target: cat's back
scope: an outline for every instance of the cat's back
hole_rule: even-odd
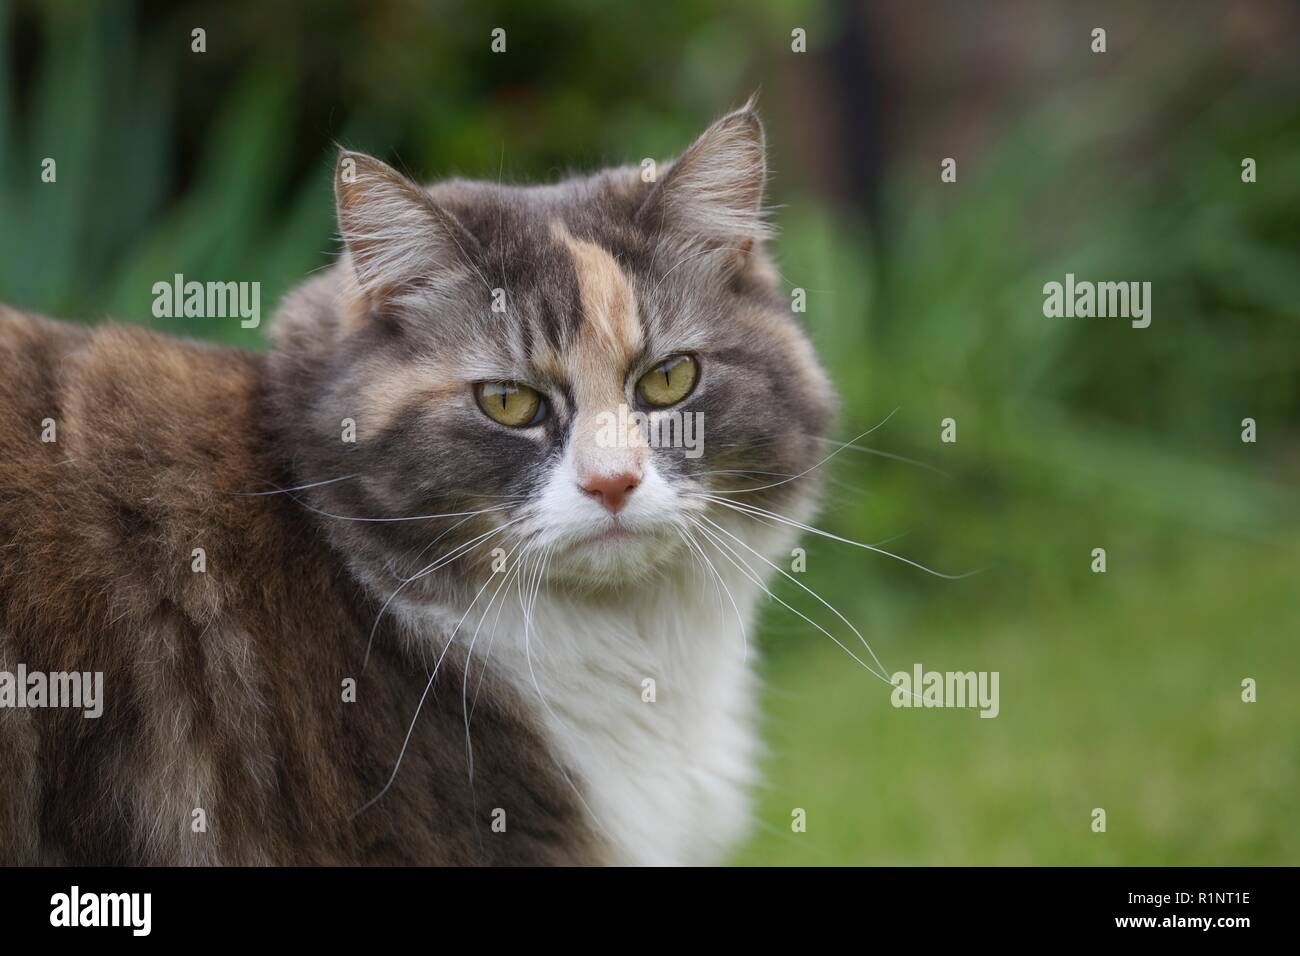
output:
[[[0,307],[0,448],[0,537],[5,543],[0,570],[0,600],[11,614],[68,611],[83,621],[102,599],[102,610],[126,616],[152,610],[162,599],[201,614],[210,583],[195,573],[195,567],[226,556],[246,564],[248,542],[264,535],[240,534],[239,524],[261,521],[269,531],[268,512],[232,496],[265,470],[256,433],[260,358],[252,354],[166,338],[139,328],[109,324],[92,328],[62,323]],[[238,555],[221,553],[234,545]]]
[[[243,728],[230,727],[230,708],[212,706],[223,695],[238,706],[253,698],[238,685],[262,680],[255,670],[239,674],[239,655],[249,664],[252,645],[231,640],[231,622],[246,618],[249,568],[277,566],[257,549],[281,547],[282,532],[266,505],[234,496],[260,471],[255,430],[259,359],[254,355],[170,339],[136,328],[108,324],[95,327],[66,324],[0,307],[0,637],[0,678],[8,681],[9,700],[0,691],[0,761],[7,769],[0,789],[0,857],[12,862],[199,862],[219,859],[214,842],[178,843],[184,819],[212,793],[215,750],[254,730],[250,714]],[[73,687],[83,706],[64,698]]]
[[[263,358],[255,354],[185,341],[122,325],[77,326],[0,309],[0,544],[0,678],[9,673],[22,700],[0,703],[0,862],[113,864],[323,861],[338,858],[328,845],[283,846],[286,835],[300,834],[308,791],[326,819],[358,806],[359,797],[339,792],[337,765],[323,753],[321,742],[346,735],[327,708],[327,672],[340,673],[359,626],[324,545],[310,522],[282,495],[249,495],[285,483],[262,425]],[[85,708],[54,697],[55,675],[78,675]],[[18,681],[35,674],[48,684],[42,701]]]
[[[293,484],[268,421],[266,362],[257,354],[172,339],[129,326],[71,326],[0,307],[0,674],[29,673],[103,675],[97,716],[70,706],[23,707],[0,701],[0,863],[434,863],[575,861],[591,859],[595,847],[570,789],[511,696],[486,689],[474,720],[475,760],[469,774],[461,693],[433,693],[416,728],[409,721],[425,690],[429,663],[411,657],[383,621],[366,667],[361,665],[377,610],[326,544],[316,516],[283,490]],[[493,835],[489,813],[510,807],[510,831]],[[440,682],[459,692],[462,683],[451,659]],[[385,797],[359,817],[355,812],[382,791]],[[385,787],[400,752],[403,770]]]

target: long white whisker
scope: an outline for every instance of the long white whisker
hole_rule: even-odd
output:
[[[928,574],[947,580],[961,580],[981,573],[988,568],[983,568],[957,575],[946,574],[935,570],[910,559],[874,546],[842,537],[773,512],[750,505],[737,503],[708,494],[691,493],[691,496],[701,498],[753,517],[765,516],[792,527],[889,557],[916,568]]]
[[[336,515],[317,508],[290,494],[291,499],[306,509],[320,515],[338,520],[374,523],[385,523],[428,520],[443,518],[469,516],[504,510],[508,509],[506,505],[500,505],[478,510],[440,514],[394,517],[365,517]]]
[[[733,596],[719,572],[701,548],[698,553],[714,576],[715,586],[721,585],[732,605],[736,615],[737,621],[740,626],[742,638],[742,660],[748,661],[748,643],[747,632],[743,617]],[[683,533],[683,540],[690,545],[691,541]]]
[[[735,552],[735,557],[728,551],[735,551],[700,523],[693,522],[701,533],[718,549],[719,553],[735,566],[772,599],[804,620],[827,637],[863,668],[890,686],[895,686],[886,674],[878,672],[856,655],[851,649],[823,627],[773,593],[753,570]]]
[[[689,527],[677,527],[677,531],[686,544],[697,566],[707,574],[709,570],[707,566],[701,558],[698,544],[691,535]],[[723,595],[716,576],[711,576],[718,609],[721,613],[723,607]]]
[[[392,773],[379,793],[355,812],[353,818],[359,815],[375,803],[388,791],[395,779],[412,736],[421,711],[436,678],[442,662],[450,649],[461,626],[483,592],[491,582],[494,575],[488,578],[473,598],[450,635],[436,662],[416,709],[400,750]]]
[[[412,564],[419,561],[423,556],[441,540],[472,519],[472,515],[460,519],[441,532],[427,544],[422,547],[411,559]],[[388,570],[401,580],[405,580],[402,575],[393,570],[392,561],[385,562]],[[406,560],[404,555],[402,560]]]
[[[467,694],[468,680],[474,647],[483,624],[509,578],[509,573],[504,573],[476,625],[468,647],[462,679],[462,708],[465,726],[467,767],[469,782],[473,792],[473,753],[470,732],[469,712]],[[526,543],[520,557],[527,553],[528,547]],[[508,560],[509,553],[505,556]]]
[[[518,518],[481,534],[460,545],[443,555],[415,574],[402,580],[399,585],[385,601],[378,612],[367,642],[366,652],[363,658],[363,672],[367,666],[374,639],[380,622],[388,607],[401,591],[414,581],[438,570],[475,549],[492,536],[519,522],[523,518]]]
[[[288,488],[262,492],[232,492],[233,496],[265,496],[281,494],[289,494],[293,492],[306,490],[360,477],[360,472],[336,478]]]
[[[470,511],[399,517],[374,517],[343,516],[328,513],[314,508],[299,501],[305,507],[321,515],[339,520],[376,523],[387,523],[429,520],[446,518],[472,516],[507,510],[505,505]]]
[[[525,608],[524,627],[524,634],[526,658],[531,679],[539,700],[547,712],[557,724],[564,727],[564,722],[559,718],[542,692],[535,671],[531,656],[530,635],[532,628],[532,604]],[[609,836],[609,832],[594,812],[579,788],[574,784],[567,771],[557,757],[556,762],[557,769],[574,793],[597,828]],[[539,561],[539,571],[536,577],[537,584],[532,586],[531,602],[535,603],[537,589],[543,579],[555,548],[552,544],[545,550]]]
[[[952,478],[950,473],[928,463],[901,455],[851,443],[847,445],[847,449],[913,465],[932,472],[946,478]],[[830,444],[839,444],[836,440],[827,438],[823,436],[810,436],[819,441]]]
[[[708,517],[701,514],[700,518],[715,529],[737,543],[813,597],[833,613],[854,633],[880,669],[882,673],[888,674],[889,670],[856,627],[839,611],[817,593],[739,538]]]
[[[468,718],[471,722],[486,674],[487,666],[490,661],[492,650],[494,645],[501,614],[507,602],[505,599],[497,608],[494,619],[487,649],[484,656],[484,661],[477,684],[473,702],[471,704]],[[529,545],[520,555],[514,566],[508,574],[508,578],[513,578],[517,584],[521,573],[523,563],[530,549]],[[506,585],[508,590],[510,583],[508,579]]]
[[[724,494],[730,494],[751,493],[777,487],[803,477],[825,464],[846,448],[855,447],[853,443],[882,427],[900,410],[896,407],[887,416],[874,426],[848,442],[842,444],[836,450],[802,472],[779,481],[756,487],[718,492]]]
[[[477,543],[481,544],[483,540],[525,520],[523,516],[506,522],[486,532],[481,533],[459,547],[459,549],[464,549],[473,544]],[[451,562],[440,559],[436,565],[421,570],[403,583],[407,583],[424,577]],[[463,556],[464,550],[454,550],[450,560]]]

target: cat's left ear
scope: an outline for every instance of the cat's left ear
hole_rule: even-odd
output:
[[[741,263],[769,234],[762,207],[767,170],[764,130],[752,97],[745,106],[716,120],[691,146],[674,161],[666,174],[652,189],[636,216],[645,229],[673,231],[689,243],[704,243],[732,252],[734,260]]]

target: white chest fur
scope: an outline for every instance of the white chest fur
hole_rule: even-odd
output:
[[[612,862],[628,864],[700,864],[720,862],[746,830],[749,820],[748,791],[753,780],[756,745],[755,682],[747,652],[758,588],[733,569],[719,568],[730,598],[695,564],[647,584],[644,590],[601,602],[542,587],[526,613],[513,587],[484,618],[476,639],[477,617],[466,620],[456,640],[475,640],[475,656],[490,654],[490,666],[514,685],[522,699],[535,707],[558,758],[572,770],[571,779],[612,850]]]

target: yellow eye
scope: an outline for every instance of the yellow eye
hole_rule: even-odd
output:
[[[475,384],[474,391],[480,408],[496,422],[511,427],[523,427],[539,423],[545,417],[545,406],[539,393],[527,385],[505,382],[487,382]]]
[[[675,355],[661,362],[638,380],[636,390],[641,399],[649,405],[662,407],[678,403],[688,396],[694,387],[697,377],[697,363],[690,355]]]

